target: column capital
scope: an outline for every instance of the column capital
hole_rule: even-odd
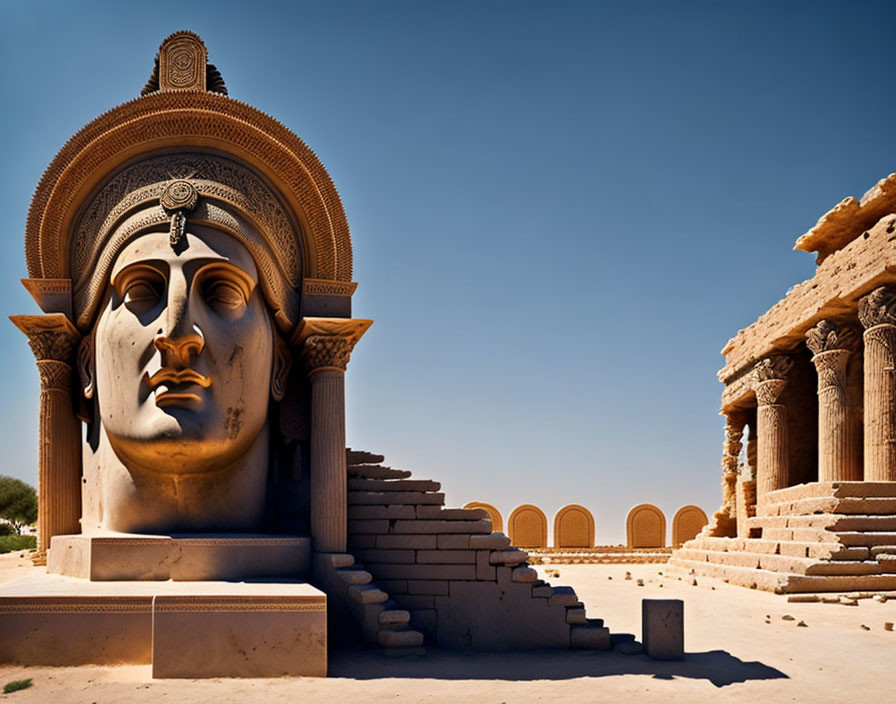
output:
[[[807,331],[806,336],[806,345],[816,356],[826,352],[841,350],[852,352],[857,348],[859,340],[856,330],[851,326],[834,323],[833,321],[825,319],[820,321],[817,325]]]
[[[763,406],[775,404],[786,386],[789,373],[793,366],[793,361],[790,357],[778,354],[766,357],[759,360],[755,363],[752,375],[752,387],[757,397],[758,405]]]
[[[866,330],[878,325],[887,324],[896,326],[896,286],[886,285],[875,289],[867,295],[859,299],[858,306],[858,316],[861,323]]]
[[[327,368],[345,371],[354,347],[374,321],[366,319],[330,318],[307,317],[302,319],[294,337],[294,345],[300,348],[303,361],[309,373]]]
[[[80,333],[64,314],[56,313],[43,315],[22,315],[10,316],[10,320],[28,337],[28,343],[37,361],[52,361],[70,363],[81,338]]]

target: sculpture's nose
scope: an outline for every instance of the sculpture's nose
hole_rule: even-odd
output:
[[[163,354],[163,363],[167,366],[172,365],[184,368],[189,365],[191,358],[198,356],[204,348],[204,338],[200,329],[192,318],[190,311],[190,303],[187,282],[181,277],[172,276],[168,289],[168,298],[166,314],[166,329],[160,329],[153,340],[153,346]]]

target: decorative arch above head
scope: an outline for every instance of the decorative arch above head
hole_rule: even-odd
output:
[[[74,277],[71,256],[79,222],[83,220],[84,208],[112,178],[130,165],[166,153],[201,152],[223,156],[247,168],[274,191],[293,227],[302,278],[342,283],[340,291],[351,288],[352,252],[349,230],[342,204],[330,177],[312,150],[296,135],[272,117],[244,103],[206,89],[206,76],[203,72],[200,79],[184,88],[163,87],[108,111],[81,129],[60,151],[44,173],[32,200],[26,227],[25,246],[27,268],[31,279],[64,280]],[[192,33],[176,33],[162,45],[161,53],[165,56],[166,45],[174,41],[202,42]],[[204,60],[204,44],[197,56]]]

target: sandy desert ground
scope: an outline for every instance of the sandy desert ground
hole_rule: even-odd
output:
[[[661,565],[575,565],[538,568],[560,570],[553,583],[573,585],[588,608],[589,616],[603,618],[614,633],[640,633],[640,599],[645,598],[682,598],[685,602],[685,661],[660,663],[641,655],[624,655],[618,652],[538,652],[511,654],[459,654],[430,648],[423,658],[395,659],[364,651],[340,651],[331,655],[329,679],[293,678],[270,680],[151,680],[149,666],[60,668],[0,666],[0,683],[32,677],[32,688],[0,696],[0,701],[69,703],[144,702],[295,702],[299,701],[426,702],[474,701],[480,704],[511,702],[593,702],[625,697],[628,701],[813,702],[896,702],[896,631],[885,631],[885,622],[896,622],[896,598],[883,604],[865,598],[856,606],[815,603],[788,603],[784,597],[701,580],[696,586],[660,574],[665,566]],[[0,582],[34,569],[20,554],[0,556]],[[632,572],[633,580],[624,580],[626,570]]]

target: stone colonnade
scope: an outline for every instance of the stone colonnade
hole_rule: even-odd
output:
[[[341,553],[347,550],[347,480],[345,444],[345,372],[354,346],[371,324],[370,320],[335,318],[305,318],[296,335],[296,346],[300,348],[302,359],[308,372],[311,386],[311,411],[310,526],[313,548],[316,552]]]
[[[46,564],[46,553],[53,535],[80,533],[81,497],[81,430],[73,402],[73,366],[76,352],[81,336],[64,314],[11,316],[11,320],[28,338],[29,345],[35,357],[40,377],[38,497],[38,526],[37,549],[32,559],[38,565]]]
[[[880,286],[858,301],[858,318],[863,327],[864,359],[857,358],[858,336],[854,326],[831,320],[822,320],[807,332],[806,345],[811,350],[818,380],[818,481],[896,481],[896,286]],[[758,360],[753,369],[752,387],[756,394],[758,455],[756,465],[756,496],[760,502],[768,492],[787,487],[790,479],[787,409],[782,399],[794,361],[781,353]],[[743,424],[739,411],[729,416],[725,434],[739,437]],[[727,460],[731,452],[726,446],[723,458],[723,509],[729,496]]]

